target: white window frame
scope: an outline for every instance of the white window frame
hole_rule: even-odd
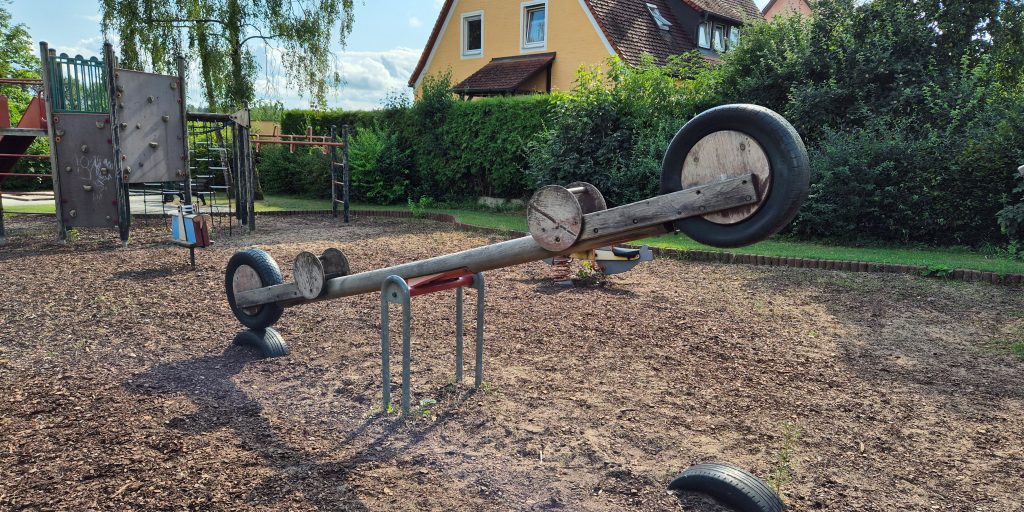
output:
[[[726,25],[719,23],[715,23],[712,25],[711,36],[711,45],[713,50],[717,52],[724,52],[727,47],[728,33],[727,35],[728,28]],[[721,29],[722,37],[721,44],[721,48],[717,47],[718,40],[715,33],[718,29]]]
[[[481,10],[461,14],[460,19],[461,32],[460,43],[460,52],[462,59],[471,59],[482,58],[484,54],[485,28],[484,17],[484,12]],[[467,22],[474,18],[479,18],[480,22],[480,30],[481,38],[479,50],[467,50],[468,37]]]
[[[525,53],[537,51],[543,51],[547,49],[548,35],[550,23],[550,12],[548,4],[548,0],[535,0],[531,1],[526,1],[521,3],[520,14],[520,53]],[[544,40],[540,43],[527,43],[526,38],[528,27],[527,9],[532,9],[538,7],[543,7],[545,15],[544,26]]]
[[[660,29],[668,31],[672,28],[672,23],[667,20],[660,12],[660,10],[657,5],[650,3],[646,3],[647,8],[649,12]]]
[[[739,26],[728,26],[728,32],[726,36],[726,48],[731,49],[738,45],[740,38],[742,34]]]
[[[710,49],[713,47],[712,36],[712,24],[707,21],[702,21],[698,26],[697,35],[697,39],[696,43],[699,48]],[[707,46],[701,45],[701,32],[702,28],[707,36]]]

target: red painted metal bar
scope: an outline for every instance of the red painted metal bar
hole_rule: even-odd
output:
[[[295,145],[315,146],[334,147],[344,147],[344,143],[340,142],[323,142],[301,141],[287,140],[261,139],[253,139],[252,142],[259,145],[266,144],[286,145],[290,146]]]
[[[8,98],[6,96],[0,95],[0,128],[11,128],[11,123]]]
[[[52,178],[52,174],[30,173],[0,173],[0,176],[7,177],[39,177]]]
[[[49,159],[51,155],[44,155],[24,154],[20,154],[0,153],[0,158],[28,158],[45,159]]]
[[[42,80],[38,79],[31,79],[9,78],[0,78],[0,85],[35,85],[42,86]]]
[[[461,277],[435,282],[429,282],[419,286],[410,287],[410,296],[414,297],[456,288],[473,286],[474,282],[474,276],[470,274]]]

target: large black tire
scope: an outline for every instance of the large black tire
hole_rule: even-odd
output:
[[[664,157],[661,181],[661,194],[682,190],[682,167],[692,148],[702,139],[712,133],[722,131],[736,131],[748,135],[760,145],[769,162],[771,183],[767,198],[753,216],[734,224],[718,224],[701,217],[692,217],[674,222],[673,227],[701,243],[722,248],[745,246],[761,241],[776,233],[793,220],[809,191],[809,159],[803,141],[790,123],[780,115],[769,109],[755,105],[735,104],[712,108],[693,118],[675,135]]]
[[[249,330],[243,331],[237,334],[233,341],[235,345],[249,346],[258,349],[265,358],[270,358],[287,356],[290,353],[288,347],[281,335],[274,329],[270,328],[260,330]]]
[[[781,512],[786,508],[776,493],[763,481],[747,471],[732,465],[720,463],[707,463],[691,466],[670,483],[668,489],[674,491],[687,491],[704,493],[735,509],[739,512]]]
[[[264,251],[256,249],[248,249],[235,253],[230,259],[226,270],[225,287],[229,304],[233,313],[242,324],[251,329],[258,330],[265,329],[275,324],[282,315],[284,308],[276,304],[265,304],[246,311],[236,305],[233,286],[235,273],[244,265],[255,271],[259,278],[261,287],[269,286],[283,283],[283,278],[277,264],[269,254]]]

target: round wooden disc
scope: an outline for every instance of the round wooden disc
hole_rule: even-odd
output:
[[[320,260],[315,254],[308,252],[302,252],[295,258],[293,276],[300,292],[305,299],[312,299],[318,297],[322,290],[325,280],[324,267]]]
[[[567,189],[581,187],[585,189],[584,193],[577,196],[584,215],[598,211],[607,210],[607,204],[601,192],[591,183],[579,182],[573,182],[566,186]]]
[[[348,260],[340,250],[336,248],[327,248],[320,257],[321,263],[323,264],[325,275],[329,278],[344,276],[349,275],[350,271]]]
[[[758,142],[742,132],[728,130],[711,133],[696,143],[687,155],[682,170],[682,184],[684,189],[708,184],[753,173],[757,176],[760,199],[758,203],[711,213],[703,216],[706,220],[719,224],[734,224],[742,221],[755,214],[767,198],[771,183],[770,176],[771,168],[766,154]]]
[[[573,193],[560,186],[551,185],[539,189],[530,199],[527,210],[527,219],[530,232],[536,242],[544,248],[551,251],[562,251],[568,249],[577,241],[581,234],[583,212],[579,202]]]
[[[240,265],[235,271],[232,277],[232,288],[235,295],[241,292],[262,288],[263,284],[256,270],[247,265]],[[254,315],[259,312],[259,306],[241,309],[247,314]]]

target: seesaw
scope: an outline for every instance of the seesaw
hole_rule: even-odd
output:
[[[388,304],[403,306],[403,414],[409,411],[410,336],[409,315],[411,297],[451,289],[457,290],[456,381],[462,379],[462,289],[469,286],[477,289],[477,309],[475,386],[482,384],[483,350],[483,272],[679,231],[702,243],[717,247],[736,247],[756,243],[776,233],[792,220],[809,191],[809,167],[806,149],[795,129],[778,113],[754,105],[727,105],[705,111],[688,122],[673,138],[663,159],[660,196],[608,209],[599,189],[579,181],[565,186],[550,185],[537,190],[527,205],[529,236],[381,269],[351,274],[346,257],[334,248],[319,256],[305,251],[294,259],[294,282],[285,283],[274,259],[264,251],[251,249],[235,253],[227,265],[225,284],[228,301],[236,318],[252,331],[242,332],[235,341],[255,345],[270,356],[287,354],[287,347],[278,333],[271,328],[287,308],[309,303],[380,291],[382,295],[382,364],[385,410],[391,406],[390,391]],[[669,488],[707,491],[743,510],[781,510],[781,503],[759,479],[732,466],[698,465],[676,478]],[[728,492],[711,489],[728,480]]]

